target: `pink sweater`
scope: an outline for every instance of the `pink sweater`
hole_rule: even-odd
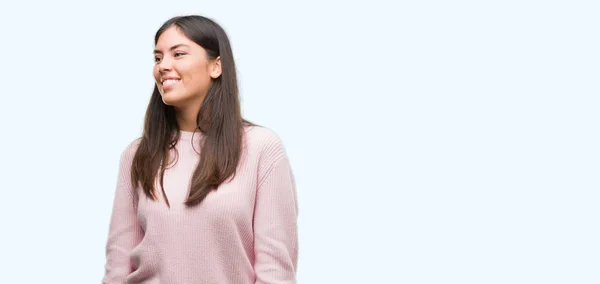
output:
[[[236,176],[208,195],[198,207],[187,208],[183,205],[190,179],[200,156],[191,148],[192,132],[182,132],[181,137],[175,148],[179,153],[179,160],[165,172],[164,183],[165,191],[171,205],[170,210],[164,202],[156,202],[147,198],[139,188],[135,189],[130,186],[130,166],[139,140],[130,144],[122,153],[106,248],[106,262],[103,283],[187,284],[206,283],[210,284],[259,283],[296,283],[297,256],[298,252],[297,229],[298,206],[294,178],[285,149],[278,135],[271,130],[261,127],[247,127],[241,159]],[[201,151],[197,143],[203,137],[199,131],[193,135],[196,151]]]

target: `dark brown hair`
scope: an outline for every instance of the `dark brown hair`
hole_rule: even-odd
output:
[[[230,43],[225,31],[211,19],[196,15],[174,17],[165,22],[156,33],[154,39],[155,45],[161,34],[170,27],[176,27],[188,38],[205,49],[210,59],[215,59],[220,56],[222,72],[218,78],[213,79],[201,106],[197,118],[197,128],[204,136],[198,146],[202,147],[199,163],[193,174],[189,194],[184,205],[191,206],[199,204],[209,193],[230,177],[234,176],[241,155],[244,126],[254,124],[242,118],[238,92],[236,69]],[[169,153],[179,139],[180,134],[173,107],[165,104],[156,85],[155,86],[145,116],[143,134],[133,159],[131,177],[133,187],[141,186],[146,196],[156,200],[155,181],[158,173],[163,197],[169,206],[163,184],[163,176],[169,160]]]

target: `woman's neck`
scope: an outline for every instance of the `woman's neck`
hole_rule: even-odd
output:
[[[196,109],[190,108],[186,109],[176,109],[176,118],[179,129],[183,131],[194,132],[197,128],[197,121],[198,111],[196,107]]]

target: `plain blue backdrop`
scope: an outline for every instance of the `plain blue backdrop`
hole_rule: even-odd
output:
[[[299,284],[363,283],[512,283],[600,283],[599,162],[599,6],[595,1],[308,1],[291,3],[259,1],[14,1],[0,9],[1,136],[1,154],[0,257],[1,283],[99,283],[104,270],[104,250],[115,187],[119,155],[126,145],[140,135],[144,112],[152,90],[153,38],[156,29],[171,16],[198,13],[215,19],[228,31],[238,66],[244,117],[274,130],[283,138],[296,176],[300,208]]]

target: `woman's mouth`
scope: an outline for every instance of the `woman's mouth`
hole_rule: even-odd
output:
[[[163,80],[161,84],[162,84],[163,90],[168,91],[166,90],[172,89],[178,82],[179,84],[180,79],[166,79],[164,80]]]

